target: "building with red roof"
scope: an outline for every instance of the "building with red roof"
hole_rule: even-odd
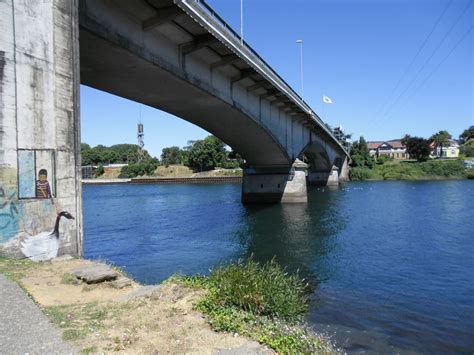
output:
[[[409,155],[406,151],[406,147],[402,143],[401,139],[394,139],[396,140],[382,141],[375,141],[367,142],[368,147],[370,155],[376,158],[383,155],[391,159],[402,160],[409,159]]]

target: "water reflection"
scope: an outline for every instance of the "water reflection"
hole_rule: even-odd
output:
[[[245,222],[241,223],[242,228],[237,233],[239,241],[243,249],[243,256],[248,257],[252,255],[254,259],[260,262],[265,262],[273,258],[290,271],[298,271],[306,278],[315,283],[329,279],[333,270],[330,266],[331,253],[337,248],[336,236],[345,227],[347,220],[343,210],[339,209],[339,201],[344,195],[344,190],[340,189],[316,189],[309,190],[309,204],[290,204],[261,206],[255,205],[246,206],[242,217]]]

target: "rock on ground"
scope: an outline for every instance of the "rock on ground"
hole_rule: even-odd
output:
[[[94,264],[90,265],[85,265],[77,268],[71,271],[71,274],[84,281],[89,284],[98,283],[106,281],[111,281],[116,279],[120,275],[109,266],[104,264]]]

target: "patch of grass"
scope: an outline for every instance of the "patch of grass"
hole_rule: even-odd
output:
[[[130,309],[130,305],[126,304],[105,304],[90,303],[82,305],[70,305],[45,307],[44,312],[56,325],[63,329],[63,339],[73,341],[86,338],[88,334],[93,333],[100,329],[104,328],[104,321],[116,317],[126,310]]]
[[[162,283],[177,283],[190,288],[194,289],[198,289],[207,288],[211,286],[211,283],[208,277],[206,276],[201,275],[187,276],[179,274],[175,274],[170,277]]]
[[[26,276],[27,272],[37,266],[38,264],[28,259],[17,259],[2,257],[0,257],[0,273],[4,274],[7,277],[16,282],[17,282]]]
[[[209,296],[214,298],[214,303],[224,306],[235,306],[251,313],[259,315],[265,315],[283,318],[289,320],[296,320],[307,311],[307,305],[305,293],[306,282],[297,275],[290,275],[273,260],[262,265],[252,260],[241,262],[213,269],[210,274],[209,281],[213,288]]]
[[[338,352],[328,340],[316,334],[305,326],[301,318],[307,311],[307,299],[305,295],[306,284],[304,280],[297,275],[290,275],[273,260],[263,265],[251,260],[212,269],[208,277],[200,276],[190,277],[174,276],[169,280],[193,288],[202,288],[207,290],[206,295],[196,304],[196,309],[207,315],[207,319],[212,328],[217,331],[241,334],[267,345],[279,353],[334,353]]]
[[[90,346],[92,347],[88,347],[81,350],[81,354],[87,355],[90,354],[97,353],[98,351],[97,347],[95,346]]]
[[[75,276],[71,274],[67,273],[63,274],[63,275],[61,279],[61,283],[66,284],[74,285],[78,285],[82,283],[82,281],[80,280]]]

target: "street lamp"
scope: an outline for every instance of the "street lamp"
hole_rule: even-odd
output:
[[[243,45],[243,0],[241,0],[240,3],[241,20],[240,27],[240,35],[241,45]]]
[[[303,40],[297,40],[296,43],[300,45],[300,66],[301,84],[301,97],[304,101],[304,89],[303,70]]]

